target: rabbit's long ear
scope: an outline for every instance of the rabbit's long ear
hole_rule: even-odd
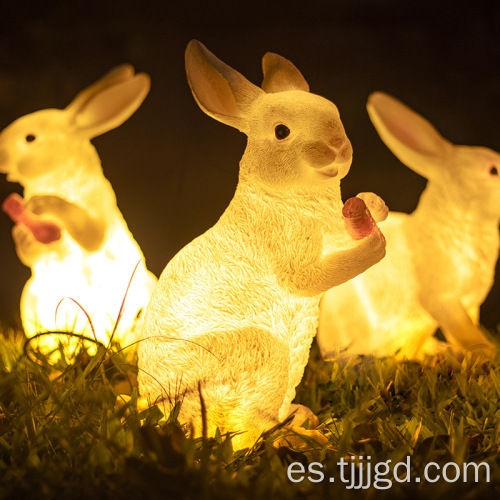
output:
[[[375,92],[368,98],[367,109],[371,120],[381,138],[391,151],[406,165],[419,174],[428,179],[439,172],[439,165],[452,146],[450,142],[444,139],[428,121],[395,98],[381,92]]]
[[[131,79],[134,75],[134,68],[129,64],[124,64],[113,68],[109,71],[98,80],[83,90],[79,92],[72,102],[68,105],[66,109],[71,111],[74,115],[87,102],[105,88],[117,83]]]
[[[292,62],[283,57],[273,53],[266,53],[263,58],[262,63],[264,77],[262,85],[262,89],[268,93],[273,93],[291,90],[300,90],[309,92],[309,85],[301,73]]]
[[[221,61],[215,56],[202,44],[196,40],[191,40],[187,47],[185,55],[185,64],[188,81],[196,101],[203,111],[217,120],[246,132],[246,116],[252,104],[263,92],[260,88],[254,85],[238,72]]]
[[[119,126],[135,112],[144,100],[150,89],[150,79],[148,75],[141,73],[135,75],[133,67],[129,65],[123,65],[113,69],[92,85],[80,92],[77,96],[66,108],[69,114],[70,123],[90,138],[97,136]]]

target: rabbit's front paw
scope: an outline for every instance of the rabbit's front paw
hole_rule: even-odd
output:
[[[472,347],[471,350],[473,358],[479,358],[483,361],[491,361],[496,359],[498,354],[498,349],[494,344],[490,343],[485,343],[483,344],[478,344]]]
[[[379,196],[374,193],[370,192],[362,192],[355,197],[362,199],[365,203],[373,218],[375,222],[379,222],[383,221],[387,218],[389,211],[388,207],[383,200]]]
[[[386,243],[385,239],[381,233],[377,231],[362,240],[358,248],[362,251],[367,263],[367,268],[377,263],[385,257],[386,251]]]
[[[37,195],[30,198],[26,203],[25,208],[30,211],[37,215],[46,214],[57,214],[59,211],[63,210],[67,203],[65,200],[57,196],[49,195]]]
[[[31,231],[23,224],[16,224],[12,230],[12,235],[18,256],[22,263],[27,266],[30,267],[36,258],[44,253],[45,249],[43,244],[39,243],[34,237]]]

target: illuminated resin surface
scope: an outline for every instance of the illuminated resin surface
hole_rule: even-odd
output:
[[[218,59],[197,41],[191,41],[186,52],[187,76],[196,101],[206,114],[245,133],[249,139],[240,166],[239,181],[234,197],[216,225],[182,249],[164,269],[145,317],[144,340],[139,346],[139,380],[141,395],[159,403],[167,413],[176,400],[183,400],[180,421],[191,421],[197,434],[201,434],[203,397],[209,436],[218,426],[222,432],[243,430],[232,442],[237,448],[251,445],[261,432],[287,417],[297,407],[291,403],[307,362],[311,343],[316,332],[319,300],[323,292],[352,278],[383,258],[386,248],[378,233],[356,242],[347,234],[342,217],[340,181],[348,172],[352,157],[352,150],[335,105],[322,97],[309,93],[308,84],[294,65],[280,56],[268,52],[263,59],[264,81],[261,89]]]
[[[18,257],[33,273],[23,289],[21,301],[21,317],[26,334],[30,337],[40,332],[55,330],[71,331],[93,337],[87,318],[74,301],[78,302],[90,316],[98,339],[106,343],[114,327],[123,298],[135,267],[139,263],[131,285],[116,335],[125,344],[134,339],[134,327],[138,312],[146,307],[157,279],[146,269],[142,252],[129,231],[117,205],[113,189],[103,174],[100,160],[90,139],[120,125],[138,108],[149,91],[150,81],[146,74],[135,74],[132,66],[124,65],[116,68],[79,94],[66,109],[47,109],[21,117],[0,133],[0,172],[6,173],[9,181],[20,183],[24,189],[24,199],[10,196],[4,203],[4,209],[16,223],[12,231]],[[58,344],[52,336],[40,337],[40,346],[45,352]],[[66,341],[64,337],[57,336],[57,340]],[[46,239],[38,237],[43,233]]]

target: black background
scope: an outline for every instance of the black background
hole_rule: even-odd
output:
[[[266,51],[274,51],[292,60],[308,80],[312,91],[335,101],[354,149],[354,164],[343,184],[344,199],[361,191],[374,191],[383,197],[392,210],[411,212],[426,182],[397,161],[379,139],[366,114],[365,103],[371,90],[389,91],[432,121],[444,136],[457,143],[487,146],[500,151],[499,119],[500,107],[500,9],[497,2],[466,2],[395,0],[356,0],[291,2],[258,0],[253,2],[68,2],[0,1],[0,129],[24,114],[48,107],[64,108],[79,91],[114,66],[125,61],[152,75],[152,90],[143,105],[123,126],[93,140],[118,199],[118,204],[147,259],[148,266],[157,276],[180,248],[214,224],[231,199],[237,182],[238,163],[245,146],[245,136],[205,116],[194,102],[186,82],[183,57],[186,44],[194,37],[203,42],[209,49],[256,84],[261,84],[261,58]],[[0,214],[0,320],[9,325],[17,325],[20,292],[30,272],[16,258],[10,232],[12,224],[5,214]],[[483,323],[493,329],[500,321],[499,301],[500,286],[496,285],[482,308]],[[0,201],[19,187],[0,177]]]

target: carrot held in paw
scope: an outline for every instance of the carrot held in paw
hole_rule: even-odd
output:
[[[361,198],[353,197],[346,201],[343,207],[342,213],[347,232],[353,239],[358,240],[365,238],[375,232],[385,241],[385,239],[372,216],[365,203]]]
[[[12,193],[5,200],[2,205],[2,210],[17,224],[22,224],[28,228],[32,233],[35,239],[41,243],[46,244],[59,240],[61,237],[61,229],[55,224],[51,222],[39,219],[29,211],[24,209],[24,201],[22,197],[16,193]]]

